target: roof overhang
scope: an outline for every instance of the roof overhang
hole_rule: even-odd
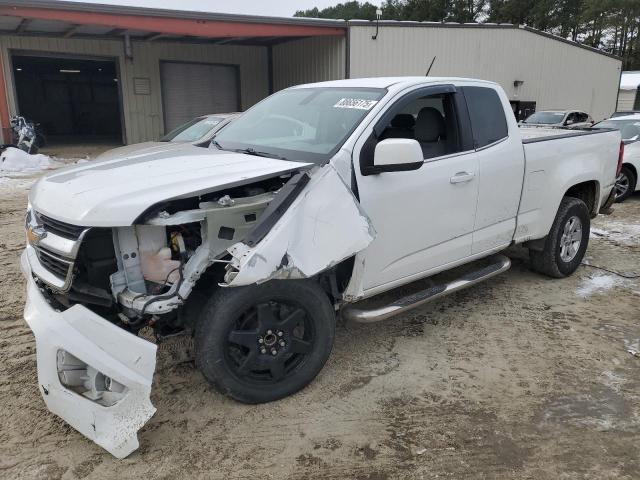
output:
[[[319,36],[346,36],[347,22],[339,21],[221,14],[82,3],[46,0],[0,0],[0,33],[24,35],[44,35],[66,37],[116,37],[127,36],[151,41],[160,39],[173,40],[207,40],[216,39],[218,43],[263,44],[276,43],[296,38]]]

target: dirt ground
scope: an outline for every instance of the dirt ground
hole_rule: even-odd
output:
[[[152,401],[159,411],[139,433],[141,448],[125,460],[117,460],[48,412],[37,389],[35,342],[22,317],[24,287],[17,260],[23,244],[23,212],[26,201],[26,183],[1,188],[0,200],[0,478],[95,478],[354,479],[365,480],[450,478],[581,479],[640,479],[640,359],[626,350],[640,350],[640,283],[583,266],[571,279],[551,280],[528,271],[526,251],[512,249],[513,269],[498,278],[381,324],[340,326],[331,360],[315,381],[301,393],[276,403],[254,406],[238,404],[217,394],[190,363],[162,362],[156,373]],[[640,196],[636,195],[609,216],[596,218],[587,257],[589,262],[622,272],[640,274]]]

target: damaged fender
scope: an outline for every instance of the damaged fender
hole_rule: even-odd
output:
[[[24,315],[36,339],[37,351],[38,385],[44,400],[49,410],[66,421],[74,428],[118,458],[124,458],[138,448],[137,431],[149,420],[156,410],[151,403],[150,394],[156,359],[156,345],[132,334],[112,324],[81,305],[76,305],[62,312],[55,310],[48,304],[31,276],[26,254],[22,254],[22,265],[27,281],[27,302]]]
[[[235,244],[228,249],[233,257],[225,277],[226,286],[239,286],[261,283],[275,279],[301,279],[310,277],[328,269],[367,247],[375,237],[375,231],[370,220],[349,188],[331,165],[326,166],[309,173],[311,179],[287,210],[260,242],[251,247],[241,242]]]

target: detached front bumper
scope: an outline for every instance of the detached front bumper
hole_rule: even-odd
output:
[[[81,305],[76,305],[62,312],[54,309],[46,300],[33,278],[26,251],[21,258],[23,272],[27,280],[27,298],[24,316],[36,339],[37,353],[38,383],[44,400],[49,410],[63,419],[81,433],[118,458],[124,458],[138,448],[137,431],[149,420],[156,410],[151,403],[150,394],[156,359],[156,345],[121,329]]]

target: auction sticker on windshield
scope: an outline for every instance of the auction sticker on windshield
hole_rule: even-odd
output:
[[[365,110],[370,110],[379,102],[376,100],[363,99],[353,98],[341,98],[334,106],[334,108],[345,108]]]

